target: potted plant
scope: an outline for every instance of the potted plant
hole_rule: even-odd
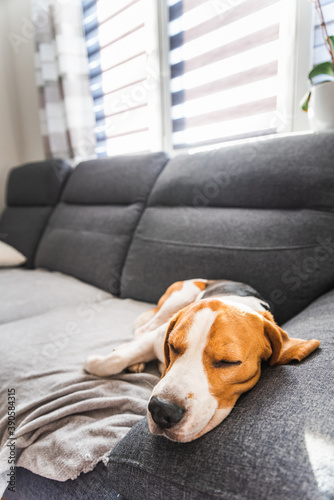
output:
[[[324,62],[317,65],[310,71],[308,77],[312,86],[303,98],[301,102],[301,106],[304,111],[308,111],[310,124],[313,129],[318,130],[322,130],[334,128],[334,79],[329,78],[315,85],[314,79],[316,76],[323,75],[334,77],[334,36],[329,36],[324,18],[320,0],[311,0],[315,5],[319,16],[322,34],[324,39],[324,43],[328,50],[330,55],[330,61]]]

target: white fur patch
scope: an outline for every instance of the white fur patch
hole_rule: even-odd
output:
[[[171,319],[172,316],[186,306],[196,301],[200,293],[199,288],[194,283],[194,281],[204,281],[202,280],[188,280],[183,282],[181,289],[173,292],[166,300],[156,314],[151,319],[135,330],[135,338],[138,338],[147,332],[155,329]]]
[[[213,417],[218,405],[217,400],[211,395],[208,381],[203,364],[203,352],[207,343],[210,330],[217,314],[209,308],[204,308],[194,314],[193,321],[188,332],[185,332],[187,339],[187,347],[185,353],[176,359],[169,371],[165,376],[157,385],[154,390],[152,395],[173,401],[174,397],[178,402],[183,401],[186,409],[186,415],[179,424],[169,431],[165,431],[168,437],[182,441],[187,441],[192,439],[204,428],[205,428]],[[190,399],[187,397],[190,393],[194,396]]]
[[[226,296],[222,296],[212,297],[228,305],[233,305],[231,306],[238,307],[241,311],[252,313],[260,311],[264,311],[266,310],[261,300],[255,297],[251,296],[228,295]]]
[[[181,289],[172,293],[170,297],[166,300],[162,307],[158,312],[156,316],[158,317],[161,316],[165,322],[176,312],[180,311],[184,307],[190,304],[195,301],[200,293],[200,289],[194,284],[194,280],[185,280]]]

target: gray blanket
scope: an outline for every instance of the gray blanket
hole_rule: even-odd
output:
[[[93,353],[107,354],[116,346],[132,338],[132,325],[136,317],[151,306],[137,301],[119,299],[112,297],[98,302],[87,302],[68,307],[59,307],[53,310],[14,322],[0,325],[0,337],[2,349],[0,379],[1,385],[0,416],[0,434],[1,438],[0,471],[3,487],[9,467],[10,444],[14,441],[9,434],[7,410],[8,389],[14,389],[15,393],[15,437],[16,464],[45,477],[61,481],[76,478],[80,473],[92,470],[99,461],[107,462],[110,451],[134,425],[146,414],[147,404],[152,388],[158,382],[158,374],[155,363],[149,366],[148,372],[141,374],[124,373],[120,375],[101,379],[83,372],[82,365],[86,356]]]

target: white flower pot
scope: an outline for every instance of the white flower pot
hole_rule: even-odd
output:
[[[316,131],[334,129],[334,80],[329,82],[326,82],[316,85],[312,89],[308,109],[309,122],[312,129]]]

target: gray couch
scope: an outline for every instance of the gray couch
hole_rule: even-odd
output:
[[[119,157],[82,162],[71,174],[65,162],[56,162],[56,181],[44,176],[45,172],[55,170],[52,161],[12,170],[8,185],[8,206],[0,221],[0,238],[14,245],[28,256],[27,268],[0,271],[0,334],[3,345],[11,337],[13,350],[24,334],[33,345],[37,337],[42,346],[51,323],[73,318],[80,326],[82,335],[67,358],[63,351],[48,361],[48,376],[58,377],[61,388],[74,383],[94,383],[94,390],[107,383],[108,397],[112,401],[114,379],[98,379],[82,372],[80,363],[88,352],[107,353],[111,347],[131,338],[131,323],[138,313],[157,301],[168,285],[177,280],[200,277],[215,279],[224,278],[249,283],[270,301],[276,319],[292,337],[320,339],[321,347],[302,362],[273,368],[264,364],[260,381],[252,390],[241,397],[229,417],[215,429],[192,443],[178,444],[150,434],[144,414],[150,388],[141,388],[142,400],[123,415],[130,423],[122,428],[122,419],[112,426],[124,429],[123,436],[111,450],[107,467],[101,460],[95,467],[81,468],[76,479],[60,480],[62,456],[55,452],[54,463],[44,462],[45,474],[36,474],[37,462],[30,466],[29,447],[36,447],[53,433],[29,434],[29,445],[19,458],[16,474],[16,493],[6,491],[5,499],[30,500],[80,499],[175,500],[219,499],[238,500],[317,500],[334,498],[334,391],[333,387],[334,337],[334,133],[295,134],[237,142],[215,151],[175,157],[170,161],[164,153]],[[1,366],[1,391],[7,392],[11,380],[16,379],[19,406],[29,373],[29,353],[19,351]],[[45,373],[35,379],[38,402],[25,408],[24,418],[28,419],[54,388]],[[127,399],[137,388],[139,375],[123,374],[118,378],[128,384]],[[77,427],[69,430],[67,450],[79,451]],[[93,420],[81,414],[83,427],[93,428]],[[152,366],[148,375],[151,381],[158,381],[156,367]],[[36,177],[32,183],[29,168],[39,180],[41,186],[36,190]],[[87,336],[87,313],[94,311]],[[84,312],[78,320],[78,309]]]

